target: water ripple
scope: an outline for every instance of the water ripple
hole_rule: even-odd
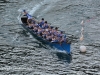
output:
[[[99,36],[100,38],[99,31],[100,33],[99,20],[100,20],[99,16],[100,16],[99,12],[100,0],[93,1],[91,0],[64,0],[47,0],[32,0],[34,1],[23,0],[11,1],[1,0],[0,3],[0,12],[1,16],[0,27],[0,74],[5,75],[54,75],[100,75],[100,71],[99,73],[100,67],[100,46],[100,41]],[[44,44],[43,44],[37,40],[21,27],[19,21],[15,19],[21,16],[18,16],[20,10],[20,13],[22,9],[26,9],[26,10],[30,11],[30,13],[37,17],[37,15],[39,20],[43,17],[50,22],[52,26],[53,25],[58,27],[66,33],[71,41],[72,41],[71,50],[71,55],[67,55],[66,53],[55,50]],[[84,21],[84,40],[82,41],[79,40],[80,32],[82,26],[80,24],[83,19]],[[87,49],[86,53],[81,53],[79,49],[80,45],[85,45]]]

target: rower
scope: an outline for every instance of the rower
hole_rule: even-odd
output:
[[[27,16],[27,14],[26,10],[23,10],[23,16]]]
[[[39,27],[38,28],[37,34],[40,36],[42,36],[43,29]]]
[[[29,18],[27,19],[32,19],[32,16],[25,11],[27,10],[23,10],[23,16],[27,16]]]
[[[49,27],[47,21],[45,21],[43,26],[41,27],[44,29],[48,28]]]
[[[28,25],[28,28],[32,29],[33,27],[32,19],[28,19],[27,21]]]
[[[52,39],[51,43],[52,42],[58,42],[58,40],[57,36],[53,36]]]
[[[44,18],[42,18],[40,22],[38,23],[40,23],[40,27],[42,27],[43,24],[44,26]]]

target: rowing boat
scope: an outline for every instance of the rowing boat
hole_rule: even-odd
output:
[[[20,25],[30,33],[32,34],[30,35],[32,35],[38,40],[44,44],[48,45],[53,48],[60,51],[63,51],[69,54],[71,53],[71,43],[67,42],[57,43],[59,42],[51,42],[39,36],[35,33],[34,33],[32,29],[28,28],[27,23],[27,16],[22,16],[21,18],[22,24]]]

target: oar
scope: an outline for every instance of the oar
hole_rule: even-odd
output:
[[[80,41],[84,40],[83,39],[83,34],[81,33]]]

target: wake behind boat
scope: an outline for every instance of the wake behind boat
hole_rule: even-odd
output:
[[[35,38],[43,43],[48,45],[52,47],[53,48],[57,49],[58,50],[68,52],[66,53],[70,54],[70,48],[71,44],[64,33],[62,31],[58,30],[58,27],[56,27],[49,25],[47,21],[46,20],[45,22],[43,17],[40,22],[38,20],[38,22],[34,19],[36,18],[34,18],[30,15],[24,10],[23,9],[24,14],[21,18],[21,20],[23,24],[21,24],[23,27],[24,28],[34,36]]]

